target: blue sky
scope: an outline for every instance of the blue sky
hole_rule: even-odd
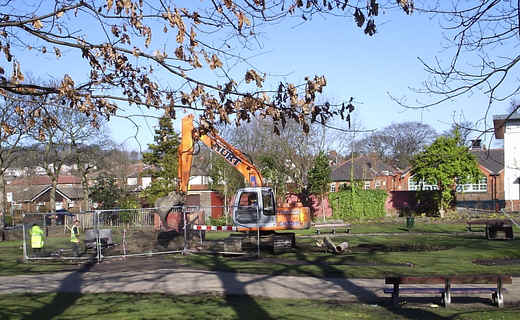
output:
[[[478,91],[469,96],[465,96],[432,108],[417,110],[404,109],[389,98],[389,93],[399,98],[404,97],[411,104],[418,100],[428,102],[428,96],[415,94],[409,87],[419,87],[429,76],[417,58],[420,57],[430,63],[436,56],[445,61],[450,57],[450,51],[445,49],[441,29],[437,20],[415,13],[410,16],[395,12],[393,14],[383,15],[378,19],[378,33],[370,38],[354,25],[353,19],[349,18],[324,17],[315,16],[312,21],[302,24],[299,18],[288,19],[282,23],[262,29],[263,33],[258,36],[263,48],[252,52],[242,51],[243,55],[250,57],[249,62],[260,70],[268,74],[267,87],[283,80],[300,83],[305,76],[325,75],[329,81],[323,99],[337,102],[348,100],[351,96],[355,98],[357,107],[354,117],[364,129],[377,130],[394,123],[409,121],[420,121],[430,125],[440,132],[449,128],[454,119],[474,121],[482,119],[485,114],[487,106],[487,97]],[[141,127],[138,137],[142,147],[153,140],[153,127],[157,124],[156,120],[148,119]],[[486,127],[492,126],[492,115],[504,113],[509,106],[509,101],[494,104],[487,118]],[[112,135],[117,142],[125,141],[130,149],[136,148],[136,141],[123,134]],[[125,122],[116,121],[110,126],[113,132],[124,132]],[[232,70],[240,74],[248,67],[240,64]]]
[[[259,70],[269,75],[264,87],[275,86],[281,80],[300,84],[306,76],[325,75],[328,83],[322,99],[334,102],[346,101],[354,96],[357,108],[353,116],[363,129],[377,130],[394,123],[409,121],[420,121],[430,125],[440,132],[449,128],[454,119],[476,121],[485,115],[487,104],[486,96],[477,91],[471,94],[429,109],[416,110],[404,109],[389,98],[389,93],[400,98],[405,98],[412,105],[416,100],[429,101],[427,96],[415,94],[409,87],[419,87],[429,76],[420,63],[418,56],[430,63],[437,55],[443,62],[450,58],[450,51],[443,49],[442,31],[437,20],[416,12],[410,17],[399,11],[382,12],[376,21],[378,30],[375,36],[369,37],[356,27],[352,17],[314,16],[311,21],[303,23],[300,17],[289,18],[278,24],[262,28],[258,38],[263,47],[255,51],[240,50],[243,56],[249,57],[248,62]],[[146,145],[153,142],[153,130],[158,122],[155,118],[135,117],[135,125],[124,119],[112,118],[108,125],[113,140],[131,150],[146,149]],[[65,51],[64,56],[57,65],[52,57],[43,58],[49,63],[29,62],[29,68],[38,68],[38,75],[49,75],[61,79],[59,74],[84,75],[88,71],[76,66],[74,55],[67,56]],[[488,115],[486,126],[492,126],[492,115],[505,113],[509,106],[509,100],[494,104]],[[249,66],[242,64],[233,67],[230,72],[240,79]],[[161,112],[132,108],[129,113],[160,116]],[[205,79],[217,79],[205,71],[200,73]],[[169,81],[168,76],[158,72],[155,77],[166,77],[160,81]],[[163,39],[165,34],[155,31],[154,35]],[[506,52],[511,48],[497,48]],[[158,44],[164,39],[153,41]],[[171,38],[175,33],[168,33]]]

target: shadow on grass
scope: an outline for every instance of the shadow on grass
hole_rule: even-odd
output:
[[[28,316],[23,319],[32,320],[52,319],[59,316],[70,307],[75,304],[77,300],[81,297],[81,288],[83,283],[82,274],[88,272],[93,266],[95,262],[88,262],[83,264],[81,268],[69,274],[61,283],[57,291],[57,293],[51,302],[34,311]]]
[[[415,309],[403,308],[396,306],[389,302],[390,299],[379,297],[374,291],[358,285],[348,279],[344,271],[337,268],[331,265],[326,266],[318,261],[328,258],[325,256],[319,258],[316,265],[321,268],[324,273],[328,273],[332,272],[338,275],[338,278],[322,278],[324,280],[341,287],[347,292],[356,297],[359,302],[365,304],[376,304],[386,309],[390,312],[403,318],[416,319],[449,319],[431,311],[422,309]],[[307,257],[299,250],[297,250],[298,259],[307,260]]]
[[[266,281],[276,276],[281,276],[294,273],[311,276],[315,277],[315,274],[302,268],[303,266],[311,264],[315,265],[321,269],[323,274],[333,274],[338,276],[335,278],[322,278],[322,280],[334,285],[340,287],[346,292],[355,297],[358,302],[365,304],[375,304],[384,308],[389,312],[397,316],[407,319],[449,319],[452,317],[443,317],[437,313],[422,309],[412,308],[405,308],[398,306],[394,307],[389,298],[381,298],[374,292],[374,288],[367,288],[360,286],[346,278],[347,276],[344,271],[326,263],[328,256],[322,256],[315,260],[311,261],[300,249],[296,249],[296,255],[299,260],[307,262],[303,264],[287,265],[278,271],[247,281],[242,281],[238,279],[238,275],[234,269],[225,261],[217,256],[210,260],[213,265],[207,266],[214,270],[225,270],[230,272],[217,272],[217,275],[220,279],[224,288],[226,301],[235,311],[239,319],[275,319],[267,311],[263,310],[259,304],[247,292],[246,287],[256,282]],[[242,299],[237,299],[236,295],[241,295]],[[282,283],[282,287],[290,284]],[[315,288],[308,288],[309,292]]]
[[[220,278],[224,291],[224,297],[228,305],[234,309],[238,319],[266,319],[264,320],[275,319],[271,315],[258,304],[254,298],[247,293],[246,287],[249,282],[243,282],[239,280],[237,270],[226,264],[221,261],[215,254],[213,262],[220,271],[224,267],[228,272],[224,273],[218,272],[215,274]]]

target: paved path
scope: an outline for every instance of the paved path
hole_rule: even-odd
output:
[[[6,293],[37,292],[80,292],[84,293],[113,292],[155,292],[175,294],[191,294],[207,292],[213,292],[229,294],[246,294],[256,296],[288,298],[331,299],[348,301],[357,300],[366,300],[375,301],[382,295],[384,280],[364,279],[351,280],[347,279],[329,278],[325,279],[310,277],[278,276],[205,271],[185,269],[161,269],[156,271],[109,273],[75,272],[7,277],[0,277],[0,292]]]
[[[89,272],[85,266],[83,272],[67,272],[51,274],[0,277],[0,293],[51,292],[75,292],[88,293],[111,292],[139,292],[148,293],[153,292],[175,294],[191,294],[211,292],[227,294],[243,294],[276,298],[291,298],[330,299],[344,301],[357,301],[365,303],[372,303],[381,302],[382,297],[389,296],[383,294],[384,280],[380,279],[348,279],[261,275],[181,269],[162,269],[150,271],[107,273],[101,273]],[[513,285],[506,286],[508,291],[505,295],[505,303],[520,303],[520,278],[513,278]],[[489,295],[482,295],[484,299]]]

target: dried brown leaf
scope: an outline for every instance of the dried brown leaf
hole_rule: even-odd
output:
[[[113,4],[113,0],[107,0],[107,12],[111,10]]]
[[[41,29],[43,26],[42,22],[39,20],[35,20],[32,22],[32,26],[37,30]]]

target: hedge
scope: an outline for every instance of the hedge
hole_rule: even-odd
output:
[[[333,212],[333,217],[344,220],[361,219],[370,219],[384,217],[386,213],[385,208],[385,204],[387,196],[387,192],[383,190],[366,190],[358,188],[354,188],[332,193],[329,194],[329,202]]]

